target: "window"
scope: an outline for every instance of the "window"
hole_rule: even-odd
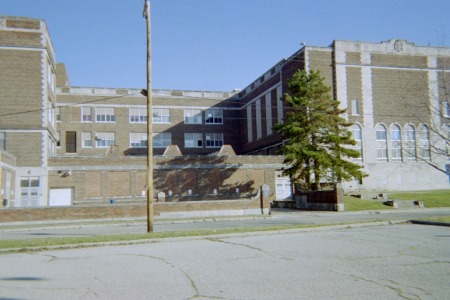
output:
[[[252,142],[253,140],[253,128],[252,111],[252,104],[248,105],[246,109],[247,117],[247,140],[248,142]]]
[[[4,132],[0,132],[0,150],[6,150],[6,133]]]
[[[198,148],[203,147],[203,141],[202,134],[200,133],[186,133],[184,134],[185,146],[187,148]]]
[[[92,133],[90,132],[82,132],[82,147],[84,148],[88,148],[92,147]]]
[[[164,148],[170,145],[171,143],[171,133],[154,133],[153,136],[153,147],[156,148]]]
[[[353,138],[356,142],[356,146],[355,144],[352,148],[360,153],[360,155],[359,159],[362,159],[362,153],[363,155],[362,148],[362,135],[361,128],[359,125],[355,124],[350,127],[350,132],[351,130]]]
[[[184,110],[184,119],[186,124],[202,124],[202,114],[201,110],[193,109],[189,109],[191,110]]]
[[[55,72],[54,72],[50,61],[48,61],[48,66],[47,70],[48,82],[52,91],[54,91],[55,87],[55,81],[56,83],[55,76]]]
[[[50,98],[48,100],[48,112],[47,110],[48,116],[48,120],[49,124],[51,124],[54,128],[55,124],[55,107]]]
[[[450,104],[447,102],[442,102],[442,113],[444,117],[449,117],[450,119]]]
[[[352,112],[351,110],[352,115],[357,115],[361,114],[359,112],[359,104],[357,99],[355,99],[351,101],[351,106]]]
[[[391,125],[390,130],[390,141],[391,159],[394,160],[401,160],[402,156],[402,151],[401,136],[400,127],[396,125]]]
[[[92,118],[91,107],[82,107],[81,110],[82,118],[82,122],[92,122]]]
[[[76,153],[76,132],[74,131],[67,131],[66,134],[66,153]]]
[[[205,135],[206,143],[206,147],[212,147],[210,148],[217,147],[222,147],[223,145],[223,134],[221,133],[208,133],[206,134]]]
[[[114,108],[108,107],[98,107],[100,108],[96,108],[96,122],[115,122],[115,119]]]
[[[61,107],[56,107],[55,112],[56,110],[56,121],[59,122],[61,121]]]
[[[170,123],[170,113],[169,109],[153,109],[153,123]]]
[[[416,157],[416,147],[415,134],[415,130],[413,126],[411,125],[406,125],[404,129],[404,142],[405,148],[404,146],[405,159],[410,160],[414,160]]]
[[[210,109],[205,111],[205,123],[208,124],[223,124],[223,110],[215,109]]]
[[[97,132],[95,137],[96,145],[97,148],[106,148],[115,144],[115,134],[112,132]]]
[[[376,128],[376,134],[377,154],[377,159],[380,160],[387,160],[387,143],[386,128],[382,125],[378,124]]]
[[[130,133],[130,147],[133,148],[146,148],[147,146],[147,133]]]
[[[129,119],[130,123],[146,123],[147,121],[147,109],[145,108],[130,108],[129,111]]]
[[[420,125],[417,132],[418,134],[418,144],[419,156],[423,159],[429,160],[430,158],[430,150],[429,131],[426,125]]]

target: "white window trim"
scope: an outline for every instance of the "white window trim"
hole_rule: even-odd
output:
[[[153,133],[153,147],[156,148],[165,148],[171,144],[171,141],[172,137],[170,132],[162,132],[160,133]],[[155,141],[161,141],[160,145],[155,145]]]
[[[185,148],[203,148],[204,146],[202,133],[185,133],[184,136],[184,142]],[[190,139],[188,139],[189,135],[192,135]],[[199,147],[198,142],[202,143],[201,144]],[[191,144],[193,145],[188,145]]]
[[[153,108],[153,115],[152,122],[156,124],[170,124],[171,122],[170,109],[166,108]],[[155,121],[155,117],[158,117],[158,115],[161,119],[161,121]],[[168,118],[168,121],[162,121],[163,118]],[[163,114],[166,113],[167,111],[167,114]]]
[[[184,123],[187,124],[203,124],[202,110],[198,109],[185,109],[184,112]]]
[[[223,133],[206,133],[205,136],[205,147],[208,148],[221,148],[223,145],[224,144]],[[208,142],[211,141],[213,142],[213,145],[209,145],[208,147]]]
[[[132,124],[141,123],[147,123],[148,118],[147,117],[147,109],[145,108],[130,108],[129,111],[129,123],[134,123]],[[137,116],[138,121],[134,121],[133,122],[132,117],[136,118]],[[136,113],[133,113],[132,110],[136,110]]]
[[[92,108],[88,106],[82,106],[81,109],[81,122],[86,123],[91,123],[93,122],[92,117]],[[90,110],[89,111],[89,115],[85,114],[84,114],[83,110],[86,109]],[[86,116],[90,116],[90,120],[84,120],[84,116],[86,115]]]
[[[116,122],[115,115],[115,109],[112,107],[96,107],[95,110],[95,122],[98,123],[114,123]],[[100,116],[105,116],[105,120],[98,120],[99,115]],[[108,110],[112,110],[112,113],[108,113]],[[104,109],[104,113],[103,111]]]
[[[205,112],[205,124],[211,125],[218,124],[223,124],[223,110],[221,109],[207,109]],[[217,122],[216,123],[216,119],[221,120]],[[209,122],[211,121],[207,121],[211,119],[213,121]]]
[[[93,147],[92,142],[92,133],[90,132],[82,132],[82,148],[91,148]],[[87,146],[85,143],[85,141],[90,141],[91,146]],[[89,135],[89,138],[86,137]]]
[[[111,146],[115,144],[115,133],[113,132],[96,132],[95,135],[95,144],[96,148],[108,148]],[[98,136],[101,135],[109,135],[107,134],[111,134],[113,138],[114,139],[102,139]],[[107,145],[99,145],[99,142],[103,140],[108,141]]]
[[[130,148],[147,148],[147,133],[143,132],[130,132]],[[132,145],[135,144],[137,143],[140,145]],[[144,142],[144,145],[142,145],[142,142]]]

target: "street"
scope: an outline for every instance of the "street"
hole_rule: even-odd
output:
[[[386,210],[354,212],[320,212],[314,211],[274,210],[270,216],[255,216],[224,218],[214,218],[183,220],[174,219],[170,220],[155,220],[154,232],[161,232],[185,231],[192,230],[236,228],[290,225],[301,224],[337,224],[355,222],[408,220],[435,217],[450,216],[450,208],[430,209]],[[146,233],[145,219],[141,219],[115,220],[107,222],[100,220],[93,222],[86,222],[86,220],[65,222],[61,221],[43,224],[39,222],[25,223],[12,226],[0,223],[0,240],[54,237],[93,236],[116,234],[127,234]]]
[[[403,224],[336,229],[320,229],[308,231],[230,235],[203,237],[162,239],[139,244],[0,255],[0,299],[387,299],[447,299],[450,292],[450,232],[448,227]]]

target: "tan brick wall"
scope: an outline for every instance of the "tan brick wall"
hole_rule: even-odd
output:
[[[10,114],[12,115],[3,116],[0,124],[0,128],[4,127],[22,129],[42,127],[42,111],[40,111],[42,99],[42,81],[41,52],[33,51],[0,50],[0,70],[0,99],[1,97],[0,108],[3,114]]]
[[[412,122],[416,124],[420,123],[419,118],[425,122],[430,121],[430,114],[428,106],[428,73],[425,71],[403,70],[373,69],[372,74],[373,101],[374,111],[374,121],[389,124],[395,122],[399,122],[402,126],[408,122]]]
[[[10,31],[0,31],[0,44],[2,45],[9,46],[38,47],[42,46],[41,39],[41,33],[30,32]]]
[[[359,52],[347,52],[345,53],[346,57],[346,63],[349,64],[357,64],[357,65],[361,64],[361,53]]]
[[[437,60],[437,68],[440,69],[450,69],[450,57],[438,57]]]
[[[364,119],[363,112],[364,106],[363,108],[362,93],[362,75],[360,67],[346,67],[347,85],[347,90],[348,108],[347,112],[349,116],[349,120],[353,122],[359,121],[357,122],[363,123]],[[359,116],[355,116],[352,110],[352,101],[357,99],[359,108]]]
[[[117,171],[115,172],[106,172],[107,178],[107,190],[106,197],[130,197],[131,193],[130,188],[130,171],[124,172]]]
[[[330,51],[324,51],[308,50],[309,60],[309,70],[320,71],[320,73],[324,79],[324,83],[328,86],[332,87],[334,83],[333,80],[333,71],[332,67],[333,60],[332,55],[334,54]]]
[[[6,22],[6,27],[11,28],[34,29],[40,29],[40,22],[39,20],[23,19],[7,19]]]
[[[96,172],[90,171],[92,172],[86,172],[85,175],[85,182],[84,189],[85,189],[84,193],[86,198],[95,198],[100,197],[102,196],[102,192],[101,177],[102,173],[100,172]]]
[[[7,151],[11,153],[17,157],[17,167],[27,166],[34,167],[41,166],[42,164],[43,153],[42,152],[42,134],[39,132],[33,133],[11,132],[7,132],[7,143],[6,145]]]
[[[389,54],[371,53],[371,64],[377,66],[382,66],[405,67],[421,67],[425,68],[428,64],[428,60],[426,56],[422,56],[406,55],[400,53],[398,54]]]

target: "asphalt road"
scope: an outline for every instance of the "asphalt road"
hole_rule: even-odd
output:
[[[184,231],[193,230],[256,227],[301,224],[336,224],[354,222],[411,220],[432,217],[450,216],[450,208],[433,209],[429,208],[422,209],[389,210],[354,212],[317,212],[282,210],[274,210],[272,214],[267,216],[220,218],[193,219],[187,220],[161,220],[155,219],[154,232]],[[0,223],[0,240],[54,237],[93,236],[117,234],[146,233],[146,219],[139,219],[126,219],[107,221],[95,221],[60,222],[44,223],[40,222],[5,224]]]
[[[391,225],[289,232],[166,239],[141,244],[9,254],[0,254],[0,299],[385,299],[447,299],[450,294],[450,231],[448,227],[403,224]]]

